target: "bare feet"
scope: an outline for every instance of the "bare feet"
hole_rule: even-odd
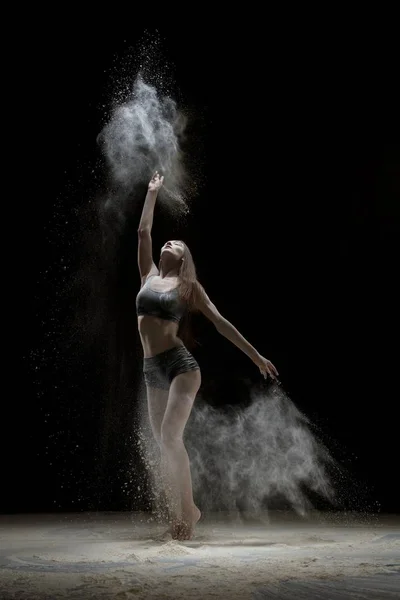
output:
[[[183,516],[179,519],[175,518],[172,519],[168,528],[164,533],[157,537],[157,541],[169,541],[172,539],[183,541],[192,539],[195,527],[201,516],[200,510],[195,505],[189,514]]]
[[[181,541],[188,540],[192,539],[196,523],[200,520],[201,514],[200,510],[194,505],[191,511],[188,515],[183,515],[181,520],[176,524],[172,531],[172,535],[173,539],[177,539]]]
[[[177,536],[177,532],[179,528],[180,524],[180,520],[179,520],[175,518],[169,520],[169,526],[167,530],[163,533],[157,537],[157,541],[169,541],[172,539],[178,539]]]

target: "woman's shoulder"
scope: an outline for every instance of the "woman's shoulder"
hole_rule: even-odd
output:
[[[151,272],[153,273],[151,273],[144,277],[142,277],[141,284],[141,288],[149,282],[149,280],[150,280],[156,277],[159,277],[159,273]]]

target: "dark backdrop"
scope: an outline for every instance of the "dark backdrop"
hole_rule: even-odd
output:
[[[175,82],[175,89],[194,116],[192,124],[204,177],[192,214],[183,232],[165,217],[156,221],[155,244],[180,234],[191,246],[201,279],[213,301],[259,351],[271,359],[279,369],[283,387],[298,407],[320,426],[335,456],[370,489],[371,498],[386,512],[400,509],[394,489],[397,446],[398,371],[396,270],[399,229],[399,97],[395,84],[396,49],[389,42],[350,32],[279,36],[272,41],[250,31],[238,35],[231,29],[210,31],[200,28],[160,28],[164,54]],[[0,500],[3,512],[135,508],[119,490],[124,471],[136,468],[127,460],[135,416],[135,402],[120,392],[120,404],[107,404],[106,395],[115,393],[112,377],[104,376],[104,349],[115,342],[107,340],[80,353],[80,333],[71,341],[70,325],[76,307],[64,290],[90,250],[84,243],[86,230],[96,232],[95,213],[85,210],[104,190],[96,137],[104,122],[118,61],[135,48],[144,31],[136,25],[128,37],[46,32],[24,48],[20,65],[22,85],[20,117],[26,118],[18,172],[21,247],[24,254],[18,321],[22,353],[22,374],[15,373],[17,397],[8,399],[12,409],[8,446],[10,477]],[[204,392],[216,404],[243,402],[247,383],[257,383],[259,376],[250,361],[203,322],[197,328],[201,344],[196,351],[203,370]],[[124,375],[133,379],[140,360],[132,312],[132,371]],[[102,448],[99,440],[107,411],[111,429]],[[132,293],[138,284],[135,249],[132,245]],[[121,376],[118,360],[114,372]]]

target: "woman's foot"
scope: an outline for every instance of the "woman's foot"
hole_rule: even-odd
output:
[[[179,539],[175,536],[177,536],[177,532],[179,528],[180,524],[181,521],[176,518],[170,518],[169,521],[169,526],[167,530],[163,533],[158,536],[157,537],[157,541],[171,541],[171,539]]]
[[[195,527],[201,516],[200,510],[194,505],[189,514],[186,515],[184,514],[181,519],[172,530],[172,538],[182,541],[187,540],[191,540],[194,534]]]

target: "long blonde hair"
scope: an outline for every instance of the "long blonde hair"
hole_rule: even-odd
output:
[[[180,282],[178,288],[178,292],[180,297],[187,307],[179,325],[178,336],[183,340],[184,344],[190,348],[195,346],[196,342],[193,336],[191,328],[190,319],[191,313],[197,312],[197,303],[203,292],[203,288],[197,278],[197,274],[195,264],[191,253],[187,245],[182,240],[178,240],[183,244],[184,252],[178,275]],[[161,266],[161,258],[160,260],[159,267]]]
[[[203,289],[197,278],[197,274],[195,264],[191,253],[188,247],[184,242],[180,240],[184,247],[184,251],[182,263],[179,272],[179,277],[180,281],[179,288],[179,295],[186,304],[189,312],[193,312],[196,311],[196,306]]]

